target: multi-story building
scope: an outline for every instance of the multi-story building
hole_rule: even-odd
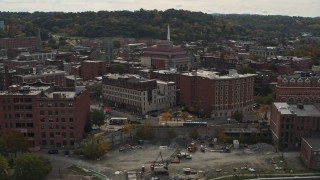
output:
[[[36,82],[40,79],[43,82],[48,83],[52,83],[56,86],[65,87],[66,85],[65,75],[65,71],[55,70],[51,71],[43,71],[45,72],[38,71],[37,70],[35,74],[31,74],[17,75],[13,77],[13,84],[15,84],[32,83]]]
[[[228,117],[232,116],[235,112],[244,113],[252,110],[252,108],[254,101],[254,80],[255,74],[244,74],[242,75],[237,73],[236,70],[229,70],[229,75],[219,76],[216,72],[210,71],[204,71],[200,70],[198,71],[193,71],[189,73],[182,73],[180,77],[180,85],[181,93],[180,100],[188,107],[194,110],[204,116],[210,117]]]
[[[267,57],[277,56],[278,52],[278,51],[277,47],[253,47],[251,48],[250,48],[249,52],[253,55],[254,55],[266,58]]]
[[[176,92],[176,87],[174,82],[170,82],[158,81],[154,79],[146,79],[141,77],[137,75],[127,75],[109,74],[104,76],[103,75],[102,86],[103,97],[107,100],[113,102],[117,107],[124,108],[134,112],[144,114],[151,111],[156,110],[166,109],[175,106],[176,99],[175,90]]]
[[[104,61],[96,61],[86,60],[81,62],[81,76],[83,79],[83,81],[92,80],[97,76],[103,76],[105,74],[106,70],[106,62]]]
[[[191,58],[183,48],[179,47],[173,46],[173,43],[170,41],[159,41],[156,46],[153,46],[145,49],[141,57],[141,65],[148,67],[151,67],[155,69],[166,69],[175,68],[179,71],[186,71],[190,69],[191,67]]]
[[[301,154],[301,158],[307,167],[315,169],[320,169],[320,139],[318,138],[302,138],[301,143],[301,148],[300,152]]]
[[[276,91],[276,101],[280,102],[299,103],[319,103],[320,101],[320,76],[312,76],[311,77],[309,73],[301,73],[297,74],[284,76],[279,76],[277,80]]]
[[[26,48],[30,50],[36,50],[40,48],[39,45],[38,38],[36,37],[19,37],[17,38],[0,38],[0,49],[3,48],[7,49],[16,48]]]
[[[311,137],[313,132],[320,130],[320,108],[319,104],[308,105],[298,104],[289,104],[285,102],[278,102],[272,104],[271,111],[271,121],[270,123],[273,142],[278,144],[282,146],[282,148],[289,149],[296,149],[300,146],[301,138],[306,137]]]
[[[20,86],[11,86],[8,91],[4,91],[0,93],[0,135],[11,129],[17,129],[21,131],[28,140],[31,149],[36,150],[42,148],[62,147],[71,148],[78,144],[83,138],[85,125],[90,112],[89,92],[83,87],[69,88],[65,88],[50,86],[41,82],[36,82],[38,83]]]

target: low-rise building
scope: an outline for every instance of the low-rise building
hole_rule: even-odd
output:
[[[301,158],[307,167],[315,169],[320,169],[320,138],[302,138],[301,145],[301,149],[300,154],[301,152]]]
[[[285,102],[277,102],[272,104],[271,111],[271,120],[270,124],[273,142],[279,145],[285,149],[296,149],[300,147],[301,143],[301,138],[306,138],[311,137],[313,133],[320,130],[320,104],[289,104]]]
[[[129,75],[109,74],[102,77],[102,90],[103,96],[107,101],[111,102],[117,107],[124,108],[131,111],[138,113],[144,114],[156,110],[160,110],[170,108],[175,106],[176,99],[175,90],[176,92],[176,87],[174,82],[170,82],[158,81],[154,79],[145,79],[138,75]]]

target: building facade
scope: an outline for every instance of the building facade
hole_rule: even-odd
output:
[[[278,102],[272,104],[271,111],[271,122],[270,122],[272,137],[274,143],[278,143],[282,148],[287,149],[296,149],[300,147],[301,143],[301,138],[311,137],[312,133],[320,130],[320,108],[319,104],[308,105],[298,104],[289,104],[285,102]]]
[[[141,57],[141,65],[148,67],[151,67],[155,69],[165,69],[167,70],[171,68],[175,68],[179,71],[188,71],[191,67],[191,58],[183,48],[179,47],[173,46],[173,43],[170,41],[159,41],[156,46],[153,46],[145,49]]]
[[[35,50],[39,49],[38,37],[19,37],[17,38],[0,38],[0,49],[3,48],[7,49],[22,48],[26,48],[30,50]]]
[[[315,169],[320,169],[320,139],[318,138],[302,138],[301,143],[301,148],[300,152],[302,161],[304,162],[307,167]]]
[[[266,58],[268,57],[277,56],[278,52],[278,51],[277,47],[253,47],[249,49],[250,54],[257,56]]]
[[[110,74],[103,76],[102,85],[102,90],[103,96],[107,101],[112,102],[115,106],[120,108],[124,108],[133,112],[144,114],[149,112],[155,110],[167,109],[175,106],[176,101],[175,96],[176,87],[174,82],[170,82],[158,81],[154,79],[145,79],[137,75],[127,75]]]
[[[181,91],[180,100],[186,106],[197,112],[203,116],[210,117],[230,117],[236,112],[244,113],[252,110],[252,108],[254,101],[254,74],[245,74],[243,75],[237,74],[236,70],[230,70],[228,75],[222,76],[217,75],[217,73],[212,71],[204,71],[194,71],[190,73],[182,73],[180,77],[180,87]]]
[[[106,62],[104,61],[96,61],[86,60],[81,62],[81,76],[83,79],[83,81],[92,80],[97,76],[103,76],[105,74],[106,70]]]
[[[300,74],[296,74],[292,75],[284,76],[280,76],[277,78],[276,93],[276,101],[279,102],[300,103],[320,103],[320,76],[312,76]]]
[[[83,138],[85,125],[90,112],[89,92],[84,87],[68,88],[55,87],[42,83],[37,83],[21,86],[11,86],[8,91],[0,92],[0,135],[11,129],[18,129],[28,139],[30,148],[34,150],[38,150],[41,148],[51,148],[55,147],[60,148],[72,148],[80,143]]]
[[[64,71],[56,70],[53,71],[37,72],[34,74],[16,75],[13,79],[13,84],[20,85],[24,83],[33,83],[38,81],[39,80],[46,83],[51,83],[55,85],[55,86],[64,87],[66,86],[65,73]]]

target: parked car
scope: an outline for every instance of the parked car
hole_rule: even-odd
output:
[[[58,154],[60,152],[56,149],[50,149],[49,151],[48,149],[48,154]]]

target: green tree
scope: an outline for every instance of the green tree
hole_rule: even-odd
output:
[[[243,118],[243,114],[241,112],[237,111],[236,110],[233,114],[233,117],[236,121],[241,122],[242,122]]]
[[[10,168],[8,163],[5,157],[1,155],[0,156],[0,180],[5,180],[9,178],[9,172]]]
[[[255,69],[254,69],[250,67],[244,66],[246,67],[242,67],[239,71],[240,74],[255,74],[256,73]]]
[[[7,151],[2,154],[8,155],[6,154],[10,153],[14,153],[16,155],[17,152],[26,152],[28,149],[28,142],[27,140],[20,131],[16,130],[9,130],[11,131],[7,131],[2,137],[0,141],[0,142],[4,144],[4,147],[0,149],[1,150]]]
[[[228,137],[225,133],[223,128],[220,128],[218,131],[218,141],[224,143],[226,143],[228,141]]]
[[[94,109],[95,110],[91,111],[90,115],[92,124],[95,125],[100,126],[105,124],[105,116],[103,111],[102,110],[98,110]]]
[[[15,169],[15,176],[17,179],[30,180],[41,180],[47,175],[51,172],[52,168],[50,162],[48,160],[30,153],[26,153],[21,156],[17,157],[14,161]]]
[[[154,131],[151,125],[147,123],[146,123],[141,127],[137,128],[136,134],[137,138],[145,139],[150,140],[154,138]]]
[[[103,155],[108,151],[109,147],[108,143],[104,140],[100,139],[98,140],[95,136],[91,135],[86,139],[84,144],[82,146],[82,151],[85,156],[86,157],[90,159],[94,159],[98,158]]]

